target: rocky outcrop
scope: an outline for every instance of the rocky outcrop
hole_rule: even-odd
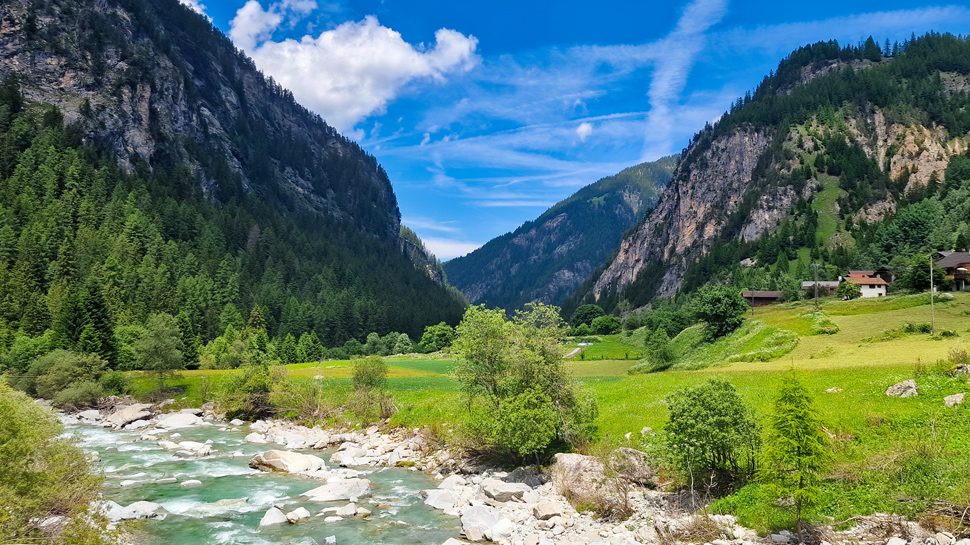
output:
[[[717,138],[700,155],[699,159],[683,163],[655,209],[629,234],[623,239],[615,256],[593,286],[594,299],[598,299],[613,289],[621,288],[631,283],[644,268],[660,261],[666,265],[658,291],[659,296],[669,297],[676,291],[688,263],[711,248],[731,214],[739,209],[746,195],[753,186],[751,176],[759,158],[771,142],[771,134],[764,130],[743,128]],[[757,229],[750,229],[749,234],[753,236]]]
[[[80,129],[85,139],[109,150],[125,168],[132,169],[138,164],[161,165],[186,164],[201,178],[202,190],[213,199],[228,199],[227,188],[235,177],[242,190],[265,196],[283,194],[292,204],[354,221],[359,227],[394,241],[398,235],[400,215],[388,177],[373,158],[293,100],[292,95],[257,70],[254,64],[204,18],[177,2],[134,1],[72,2],[69,17],[58,2],[16,0],[0,4],[0,75],[16,74],[28,99],[59,106],[67,122]],[[289,161],[288,153],[305,154],[300,163]],[[262,142],[261,151],[251,147],[254,141]],[[365,208],[372,217],[363,219]]]
[[[912,378],[889,387],[885,393],[886,396],[890,396],[904,398],[913,397],[918,395],[917,383]]]
[[[472,303],[514,309],[534,300],[557,304],[582,284],[607,257],[626,231],[654,206],[669,181],[677,158],[667,157],[655,162],[638,165],[589,185],[514,231],[492,240],[471,254],[447,262],[444,266],[449,282],[460,290]]]

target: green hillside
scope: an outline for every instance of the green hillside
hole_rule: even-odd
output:
[[[674,157],[666,157],[657,161],[634,166],[584,187],[568,198],[556,204],[533,221],[527,222],[514,231],[496,238],[468,255],[448,261],[444,266],[449,282],[463,292],[472,303],[515,310],[534,300],[558,304],[589,276],[619,242],[623,234],[654,206],[669,180],[678,160]]]

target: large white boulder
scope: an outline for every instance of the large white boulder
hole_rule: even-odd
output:
[[[436,488],[443,489],[453,489],[459,486],[467,485],[467,482],[464,478],[456,474],[454,474],[444,479]]]
[[[370,489],[372,484],[369,480],[357,478],[345,479],[334,480],[322,486],[309,490],[301,495],[313,501],[320,501],[324,502],[329,501],[353,500],[370,496]]]
[[[198,416],[194,414],[177,413],[160,416],[156,423],[156,427],[162,428],[167,430],[184,428],[202,425],[204,421]]]
[[[525,493],[531,490],[531,487],[522,483],[509,483],[496,479],[489,478],[483,480],[481,484],[483,492],[488,496],[497,501],[506,502],[516,498],[521,499]]]
[[[363,465],[367,462],[359,459],[366,456],[367,451],[365,449],[358,447],[351,447],[344,450],[338,451],[331,456],[330,463],[344,467],[358,465]]]
[[[119,428],[129,423],[146,418],[151,417],[152,413],[150,409],[152,405],[146,404],[136,404],[119,409],[104,420],[116,428]]]
[[[271,450],[254,456],[249,462],[249,466],[254,469],[258,469],[262,471],[280,471],[292,473],[305,473],[325,469],[325,462],[320,458],[316,456],[286,451],[276,450]]]
[[[467,539],[474,542],[483,541],[489,537],[492,528],[499,522],[498,517],[487,506],[473,506],[465,511],[461,518],[462,529]]]
[[[157,503],[145,501],[139,501],[131,504],[123,509],[121,516],[121,520],[136,520],[156,517],[156,512],[162,507]]]
[[[515,529],[515,525],[507,518],[503,518],[491,528],[488,536],[492,541],[499,542],[505,542],[510,540]]]
[[[100,411],[94,409],[78,412],[77,417],[81,420],[87,422],[96,422],[101,420],[102,418]]]
[[[275,507],[271,507],[263,516],[259,523],[260,527],[286,523],[289,521],[286,515],[279,509]]]
[[[424,503],[436,509],[443,510],[451,509],[455,508],[459,500],[459,498],[449,489],[433,489],[431,490],[422,491],[428,495],[424,502]]]
[[[257,444],[266,444],[267,442],[265,436],[257,432],[253,432],[245,436],[244,440],[247,442]]]
[[[542,500],[535,504],[533,509],[533,513],[536,519],[541,520],[547,520],[557,516],[561,516],[564,511],[563,507],[559,503],[548,500]]]

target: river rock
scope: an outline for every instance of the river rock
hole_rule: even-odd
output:
[[[427,505],[440,510],[452,509],[456,506],[458,499],[451,489],[433,489],[431,490],[421,491],[427,494],[427,497],[424,502]]]
[[[266,444],[267,442],[266,437],[259,433],[254,432],[245,436],[244,440],[247,442],[257,444]]]
[[[229,422],[230,426],[238,427],[243,425],[246,423],[242,420],[240,419],[234,419]]]
[[[647,463],[647,455],[640,451],[630,448],[623,447],[615,450],[610,455],[610,459],[611,465],[615,467],[621,477],[632,483],[648,486],[656,486],[658,484],[656,473]]]
[[[300,507],[295,510],[285,515],[287,521],[294,524],[311,517],[310,512],[304,507]]]
[[[307,439],[303,435],[294,433],[289,433],[283,436],[283,441],[287,448],[292,449],[301,449],[306,447]]]
[[[467,539],[474,542],[484,541],[491,530],[499,521],[496,515],[487,506],[473,506],[465,511],[465,513],[460,517],[463,531]]]
[[[135,421],[151,417],[152,413],[150,410],[151,405],[147,404],[135,404],[123,408],[113,413],[105,419],[106,423],[110,424],[116,428],[118,428]]]
[[[249,462],[249,466],[254,469],[258,469],[262,471],[280,471],[292,473],[305,473],[325,469],[325,462],[320,458],[315,456],[286,451],[276,450],[271,450],[253,457]]]
[[[137,501],[125,507],[121,515],[121,520],[138,520],[156,517],[156,512],[162,507],[157,503],[145,501]]]
[[[109,500],[100,502],[96,502],[96,509],[101,512],[110,522],[116,523],[122,520],[122,516],[125,512],[125,508],[116,502]]]
[[[334,515],[342,517],[350,517],[355,516],[357,511],[357,507],[355,503],[349,503],[344,506],[337,509],[334,513]]]
[[[888,388],[885,393],[886,396],[892,396],[904,398],[912,397],[918,395],[917,383],[912,378],[894,385]]]
[[[906,545],[907,541],[898,537],[894,537],[889,539],[886,543],[886,545]]]
[[[190,479],[191,480],[187,480],[180,483],[180,487],[185,488],[200,486],[202,485],[202,482],[198,480]]]
[[[965,397],[965,393],[959,393],[944,397],[944,402],[947,407],[955,407],[961,405],[963,402]]]
[[[101,420],[102,418],[101,412],[95,409],[88,410],[77,413],[77,417],[81,420],[89,422],[96,422]]]
[[[178,429],[197,426],[202,424],[204,421],[198,416],[194,414],[175,413],[173,414],[165,415],[159,418],[156,424],[156,427],[167,429]]]
[[[444,479],[438,486],[437,489],[446,489],[450,490],[455,488],[459,486],[463,486],[467,484],[467,482],[464,478],[456,474],[454,474]]]
[[[522,483],[509,483],[496,479],[489,478],[483,480],[481,484],[483,492],[489,497],[501,502],[506,502],[516,498],[521,499],[524,493],[531,490],[531,487]]]
[[[304,493],[301,495],[313,501],[320,501],[324,502],[329,501],[352,500],[358,498],[369,497],[371,493],[369,488],[373,485],[369,480],[357,478],[350,479],[341,479],[332,481],[322,486],[315,488]]]
[[[536,519],[541,520],[547,520],[557,516],[561,516],[564,510],[559,503],[548,500],[541,500],[533,507],[533,513]]]
[[[442,543],[442,545],[466,545],[466,542],[464,542],[454,538],[449,538],[449,539]]]
[[[509,483],[522,483],[527,485],[532,488],[536,488],[544,484],[549,480],[547,475],[537,467],[520,467],[515,469],[504,478],[503,480]]]
[[[140,419],[125,425],[122,429],[130,431],[145,428],[151,425],[152,421],[149,419]]]
[[[505,542],[510,539],[515,529],[515,525],[507,518],[503,518],[491,528],[488,536],[492,541],[499,542]]]
[[[279,509],[275,507],[271,507],[263,516],[259,523],[260,527],[286,523],[289,521],[286,515]]]
[[[330,463],[344,467],[358,465],[364,465],[364,461],[358,459],[366,456],[366,450],[359,447],[350,447],[333,454],[330,459]]]

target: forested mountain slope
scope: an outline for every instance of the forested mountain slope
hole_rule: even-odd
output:
[[[970,40],[933,33],[882,49],[871,39],[856,47],[842,47],[835,42],[822,42],[796,50],[752,92],[741,99],[715,124],[698,132],[684,151],[674,177],[656,208],[625,236],[614,256],[565,304],[567,312],[583,303],[598,302],[608,310],[642,307],[658,296],[667,298],[689,292],[708,282],[729,283],[751,289],[779,289],[797,295],[797,281],[808,278],[811,261],[824,263],[823,275],[832,276],[839,267],[871,268],[885,265],[902,272],[916,254],[933,249],[951,249],[968,243],[965,179],[962,165],[970,128]]]
[[[376,160],[294,101],[292,95],[267,78],[204,18],[174,0],[14,0],[0,3],[0,76],[5,77],[0,102],[0,316],[11,335],[35,336],[51,330],[55,345],[74,350],[88,325],[101,345],[123,343],[111,334],[140,326],[154,313],[178,315],[184,336],[202,344],[221,334],[229,324],[241,330],[253,310],[270,337],[313,332],[329,347],[376,332],[400,331],[418,338],[425,325],[460,319],[463,302],[413,264],[400,237],[400,216],[389,180]],[[112,360],[111,348],[101,354]]]
[[[614,249],[624,233],[652,208],[669,181],[677,160],[675,156],[641,164],[586,186],[570,197],[554,206],[533,221],[527,222],[513,232],[494,239],[468,255],[447,262],[444,266],[449,282],[463,292],[472,303],[509,309],[521,308],[526,303],[536,300],[557,305],[575,290]]]

